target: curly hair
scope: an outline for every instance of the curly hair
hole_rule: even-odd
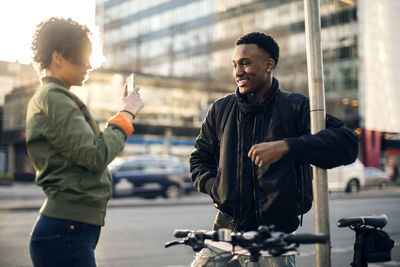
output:
[[[40,71],[49,67],[52,61],[52,55],[54,51],[58,52],[65,58],[76,64],[83,64],[84,56],[91,54],[92,45],[90,38],[91,32],[87,26],[78,23],[69,18],[68,19],[56,17],[52,17],[37,24],[31,45],[31,48],[33,52],[33,61],[37,66]]]
[[[275,67],[277,66],[279,58],[279,47],[275,40],[270,36],[264,33],[260,32],[252,32],[241,36],[237,39],[235,43],[236,45],[237,46],[241,44],[255,44],[260,48],[267,52],[275,62]]]

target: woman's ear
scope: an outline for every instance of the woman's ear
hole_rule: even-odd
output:
[[[55,51],[53,51],[52,56],[52,63],[50,64],[53,64],[59,67],[62,66],[64,58],[63,57],[61,54]]]

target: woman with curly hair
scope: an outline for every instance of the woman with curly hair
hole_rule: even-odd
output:
[[[35,93],[28,105],[26,124],[26,139],[27,151],[36,171],[35,183],[42,187],[46,195],[46,199],[40,210],[40,214],[32,231],[30,242],[31,258],[34,266],[96,266],[94,252],[104,221],[107,203],[111,195],[112,187],[111,176],[106,167],[123,149],[126,140],[134,131],[132,121],[143,107],[138,87],[131,93],[127,95],[126,86],[122,99],[122,109],[109,119],[107,127],[101,133],[95,120],[84,103],[69,90],[71,86],[81,86],[92,68],[89,59],[92,52],[91,33],[87,27],[69,19],[53,17],[38,24],[32,41],[33,61],[42,77],[41,86]]]

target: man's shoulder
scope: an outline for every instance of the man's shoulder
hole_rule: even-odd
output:
[[[218,110],[222,107],[227,105],[228,103],[228,102],[232,101],[236,98],[235,93],[231,93],[231,94],[226,95],[219,98],[214,102],[212,106],[213,108]]]
[[[288,98],[289,101],[294,102],[298,102],[307,101],[308,99],[308,97],[300,93],[295,92],[291,92],[282,90],[279,90],[279,93],[281,97],[285,97]]]
[[[221,104],[223,102],[236,97],[235,93],[231,93],[226,95],[225,95],[217,99],[214,103],[217,104]]]

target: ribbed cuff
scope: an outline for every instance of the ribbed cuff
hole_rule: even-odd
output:
[[[122,114],[119,113],[112,117],[108,120],[108,124],[114,124],[120,126],[124,131],[128,139],[131,136],[134,131],[134,128],[130,120],[127,118]]]
[[[123,109],[125,110],[121,110],[120,112],[125,112],[131,115],[132,117],[132,122],[135,118],[135,115],[131,112],[127,110]]]
[[[292,157],[297,158],[301,157],[303,152],[304,142],[299,138],[285,138],[284,141],[288,144],[289,150],[287,154]]]

